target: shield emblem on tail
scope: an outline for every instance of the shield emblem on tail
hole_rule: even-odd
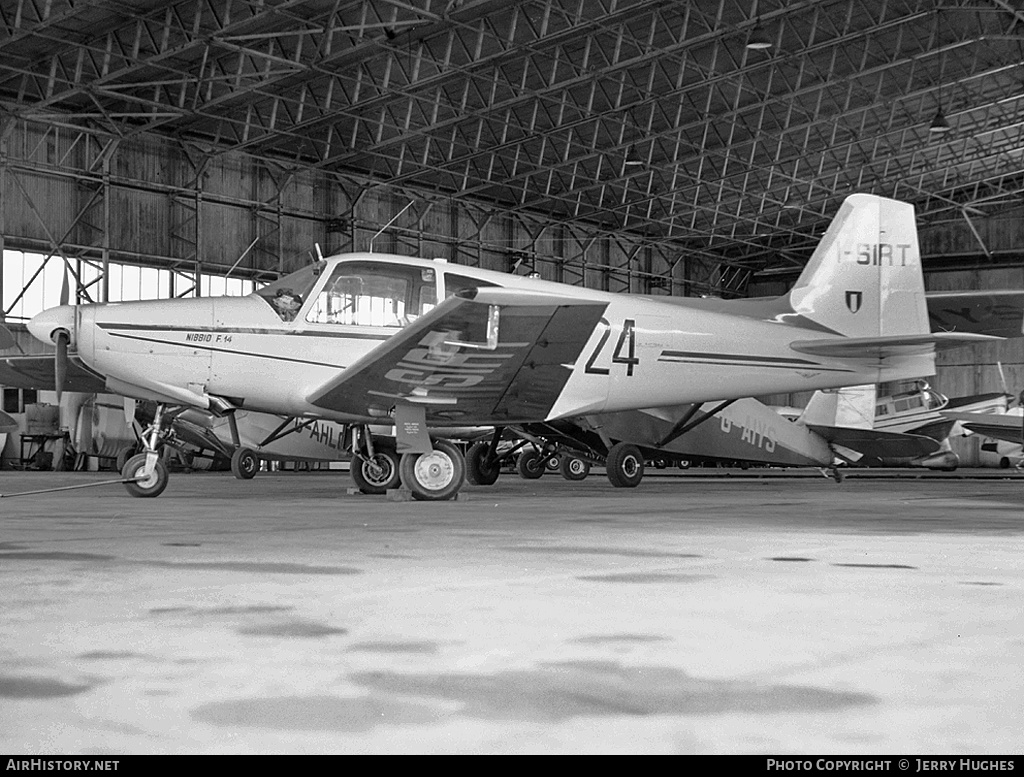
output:
[[[863,300],[863,293],[860,291],[846,291],[845,296],[846,304],[851,313],[857,313],[861,308]]]

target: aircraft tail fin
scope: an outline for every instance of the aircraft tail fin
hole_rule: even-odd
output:
[[[807,404],[798,421],[809,426],[838,426],[862,429],[873,429],[877,387],[875,383],[832,390],[817,390]]]
[[[866,194],[848,196],[789,295],[791,307],[804,321],[845,337],[872,338],[925,334],[930,332],[914,209],[911,204]]]

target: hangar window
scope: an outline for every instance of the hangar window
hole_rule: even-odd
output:
[[[402,327],[433,308],[437,302],[435,269],[374,262],[343,262],[338,264],[308,311],[306,319],[312,323],[385,327]]]

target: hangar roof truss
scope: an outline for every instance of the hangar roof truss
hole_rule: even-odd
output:
[[[349,0],[13,0],[0,4],[0,111],[26,119],[56,123],[122,138],[142,133],[166,134],[214,155],[242,152],[289,166],[358,176],[602,231],[620,231],[745,272],[786,271],[801,265],[843,196],[865,190],[914,202],[923,225],[989,216],[1020,205],[1024,168],[1024,12],[1010,0]],[[768,31],[774,45],[757,51],[744,45],[756,25]],[[940,109],[953,128],[945,133],[929,132],[929,123]]]

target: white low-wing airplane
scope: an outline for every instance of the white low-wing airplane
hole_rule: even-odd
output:
[[[934,374],[934,348],[994,338],[972,333],[930,332],[913,206],[866,194],[849,196],[790,293],[771,300],[722,301],[615,294],[427,260],[366,253],[333,256],[283,278],[249,296],[54,307],[35,316],[27,326],[38,340],[56,343],[58,362],[72,348],[78,362],[104,378],[108,390],[131,397],[225,413],[241,409],[356,424],[395,423],[402,483],[419,499],[452,499],[463,483],[466,463],[458,448],[426,431],[469,425],[506,426],[602,413],[913,378]],[[130,459],[122,472],[130,494],[154,497],[164,490],[168,478],[156,452],[162,429],[159,410],[142,454]],[[625,486],[643,456],[626,442],[609,458]],[[468,466],[485,472],[492,464],[484,448]]]

